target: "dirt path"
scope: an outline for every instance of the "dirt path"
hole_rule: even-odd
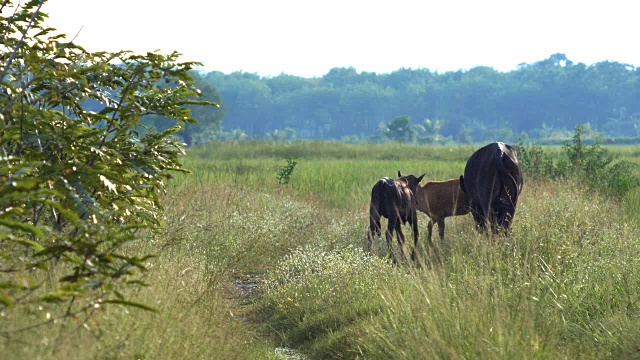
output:
[[[233,288],[230,300],[236,303],[236,308],[239,309],[239,313],[235,317],[240,321],[249,326],[254,327],[261,325],[257,324],[255,319],[248,315],[248,308],[252,303],[252,297],[257,296],[255,291],[259,288],[261,280],[257,274],[250,273],[239,276],[232,280]],[[284,359],[291,360],[307,360],[310,358],[297,350],[286,347],[275,347],[274,352]]]

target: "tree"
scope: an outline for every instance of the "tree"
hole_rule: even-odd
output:
[[[388,123],[386,128],[385,137],[393,141],[402,142],[413,142],[416,140],[417,134],[416,130],[412,126],[410,117],[406,115],[402,115],[395,118],[395,119]]]
[[[442,120],[440,135],[460,139],[461,127],[468,127],[464,141],[492,141],[498,136],[511,136],[524,131],[532,135],[542,133],[543,123],[565,131],[564,136],[570,136],[570,129],[581,123],[588,122],[597,130],[610,136],[627,136],[636,132],[634,126],[640,115],[640,70],[629,65],[613,62],[602,62],[589,66],[569,60],[564,54],[559,53],[532,64],[522,64],[514,71],[500,72],[490,67],[480,66],[470,69],[442,73],[432,72],[427,69],[400,69],[388,74],[359,72],[353,67],[331,69],[324,77],[307,79],[284,74],[271,78],[262,78],[255,74],[240,73],[226,74],[214,72],[204,75],[205,80],[217,88],[228,107],[224,127],[245,129],[248,136],[260,137],[277,129],[294,128],[299,138],[324,138],[339,139],[349,135],[364,138],[377,137],[378,124],[387,122],[397,114],[405,114],[413,119],[425,117]]]
[[[272,111],[273,100],[271,90],[265,81],[255,74],[239,72],[235,72],[227,76],[223,84],[219,86],[214,84],[218,90],[228,108],[226,115],[225,128],[240,128],[250,136],[261,136],[273,128],[272,123],[274,115]]]
[[[415,125],[416,130],[419,138],[419,141],[423,143],[433,143],[438,141],[442,139],[442,138],[439,132],[442,127],[442,121],[436,120],[425,119],[423,123]]]
[[[212,85],[204,80],[197,72],[193,71],[190,74],[194,80],[195,87],[201,92],[200,99],[218,104],[220,106],[214,107],[205,107],[197,105],[188,105],[192,117],[198,121],[195,123],[186,123],[182,131],[177,133],[184,138],[183,139],[192,141],[185,141],[188,145],[202,143],[210,140],[213,136],[221,131],[223,121],[227,108],[216,88]]]
[[[282,74],[275,77],[271,78],[267,80],[268,86],[270,87],[272,94],[277,96],[283,94],[294,92],[306,87],[309,82],[307,79],[300,77],[286,74]]]
[[[190,71],[189,75],[193,78],[195,87],[199,90],[198,98],[218,104],[216,107],[206,107],[195,105],[188,105],[187,107],[191,112],[191,116],[198,121],[191,123],[186,123],[182,130],[177,133],[187,145],[200,144],[211,141],[219,136],[221,131],[222,123],[226,110],[226,106],[216,88],[210,83],[204,80],[197,71]],[[156,130],[162,132],[174,125],[176,120],[160,116],[146,116],[142,123],[146,125],[150,125],[154,126]]]
[[[45,0],[34,0],[15,7],[9,16],[0,18],[0,152],[0,310],[0,336],[11,339],[12,334],[79,315],[79,321],[88,321],[100,308],[113,304],[127,305],[152,310],[148,305],[134,303],[126,297],[126,289],[144,284],[139,277],[152,254],[133,254],[124,250],[124,245],[160,229],[162,205],[159,196],[164,190],[171,171],[184,171],[177,156],[183,151],[175,135],[187,123],[195,123],[187,105],[216,105],[195,99],[199,94],[189,73],[198,63],[177,61],[179,53],[136,55],[126,51],[89,53],[42,24],[47,15],[39,11]],[[173,120],[165,131],[141,130],[141,119],[151,114]],[[6,320],[25,313],[31,313],[18,328],[15,322]],[[90,101],[97,105],[95,110],[87,110]],[[2,6],[13,6],[12,1],[5,1]]]

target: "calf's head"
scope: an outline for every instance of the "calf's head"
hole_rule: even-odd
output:
[[[408,188],[410,189],[413,194],[416,194],[418,188],[420,183],[425,175],[425,174],[422,175],[418,177],[411,175],[402,176],[401,172],[399,170],[398,173],[398,181],[405,183]]]

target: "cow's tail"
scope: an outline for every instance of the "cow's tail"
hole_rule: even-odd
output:
[[[518,182],[508,167],[516,165],[511,157],[507,152],[510,149],[503,149],[501,145],[496,151],[495,156],[495,161],[503,184],[506,184],[508,182],[513,186],[509,187],[511,188],[513,193],[510,191],[509,195],[513,206],[516,204],[519,196],[520,190],[518,186]],[[508,165],[505,164],[507,161]]]

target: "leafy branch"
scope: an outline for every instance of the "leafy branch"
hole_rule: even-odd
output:
[[[154,309],[127,298],[127,289],[146,285],[140,280],[153,254],[138,254],[126,245],[145,239],[161,228],[162,195],[170,171],[185,171],[178,157],[184,153],[181,142],[173,135],[189,123],[197,122],[190,114],[189,105],[217,106],[214,102],[196,100],[201,95],[189,73],[198,63],[178,61],[180,53],[136,55],[126,51],[90,53],[42,24],[47,15],[39,11],[45,0],[16,5],[14,14],[0,17],[0,31],[4,45],[0,50],[0,162],[0,310],[8,316],[0,318],[0,329],[11,329],[1,323],[12,315],[43,308],[55,319],[68,319],[81,312],[87,313],[84,323],[94,315],[95,306],[122,305],[148,310]],[[141,126],[141,118],[152,113],[170,119],[172,125],[160,132]],[[50,322],[46,319],[35,317],[12,329],[25,331]],[[0,6],[12,6],[12,1],[4,1]],[[10,337],[10,333],[2,332],[0,336]]]

